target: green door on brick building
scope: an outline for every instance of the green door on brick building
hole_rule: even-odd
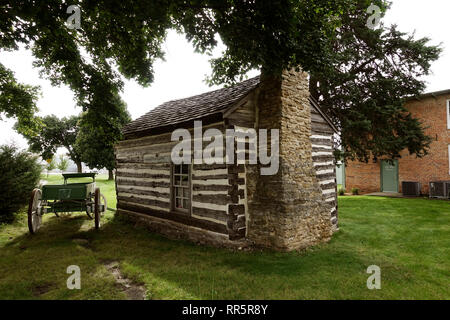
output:
[[[384,192],[398,192],[398,160],[394,160],[392,163],[388,161],[384,160],[382,161],[381,162],[381,191]]]

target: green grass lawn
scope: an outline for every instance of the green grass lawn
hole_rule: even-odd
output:
[[[330,242],[301,252],[277,253],[268,251],[238,252],[195,245],[190,243],[169,240],[122,221],[110,211],[104,216],[102,228],[96,232],[93,221],[84,214],[75,214],[69,217],[57,218],[51,215],[46,217],[38,234],[32,236],[27,233],[26,215],[22,213],[14,224],[0,227],[0,299],[123,299],[126,295],[103,264],[118,260],[123,275],[145,286],[148,299],[434,299],[449,299],[450,257],[450,202],[421,199],[394,199],[371,197],[342,197],[339,201],[341,229]],[[378,265],[381,269],[381,290],[367,290],[366,283],[368,276],[366,270],[369,265]],[[70,265],[78,265],[81,269],[81,290],[68,290],[66,268]],[[114,183],[99,179],[99,185],[111,203],[114,196]],[[84,246],[73,239],[86,239]]]

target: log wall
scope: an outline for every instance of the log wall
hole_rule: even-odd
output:
[[[116,179],[117,205],[118,211],[123,214],[136,213],[169,220],[219,233],[228,235],[231,241],[245,236],[245,204],[243,185],[245,170],[245,166],[221,164],[191,164],[191,211],[187,213],[180,213],[172,209],[171,198],[171,150],[179,142],[171,142],[171,132],[158,135],[122,141],[116,146],[117,174]],[[203,132],[212,128],[219,129],[223,134],[225,130],[224,122],[203,126]],[[202,142],[203,149],[212,142]],[[192,139],[194,136],[193,129],[190,129]],[[224,156],[226,154],[224,138]],[[194,138],[191,145],[193,151]]]
[[[316,172],[317,178],[320,184],[322,190],[324,201],[332,205],[331,214],[331,221],[335,232],[338,228],[337,192],[336,170],[333,141],[334,131],[328,123],[318,111],[315,107],[311,105],[311,137],[313,161]]]

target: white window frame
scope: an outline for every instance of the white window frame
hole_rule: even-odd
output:
[[[171,208],[173,212],[186,214],[191,215],[193,197],[192,196],[192,168],[190,164],[184,164],[178,165],[172,164],[171,167]],[[183,196],[177,196],[177,189],[187,190],[188,195],[187,197]],[[176,207],[177,198],[182,200],[182,207]],[[182,184],[183,177],[187,178],[187,185]],[[177,175],[179,178],[180,184],[176,184],[176,179]],[[187,168],[187,174],[182,170],[185,165]],[[175,170],[180,166],[180,172],[176,174]],[[188,201],[187,202],[187,207],[184,207],[184,200]]]
[[[447,129],[450,130],[450,100],[447,100],[446,106],[447,120]]]

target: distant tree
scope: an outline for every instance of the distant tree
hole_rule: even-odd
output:
[[[61,172],[62,173],[67,170],[67,169],[69,165],[69,161],[64,155],[60,155],[59,157],[59,161],[57,165],[57,167]]]
[[[114,145],[122,139],[122,129],[124,125],[131,121],[131,117],[127,111],[125,102],[122,101],[119,96],[115,96],[115,100],[120,112],[119,117],[106,116],[102,114],[97,114],[93,111],[83,114],[79,123],[80,125],[76,143],[76,149],[80,150],[82,159],[90,168],[95,168],[99,169],[106,168],[109,173],[109,180],[114,179],[113,172],[115,168],[115,162]]]
[[[47,173],[47,177],[49,176],[49,172],[57,168],[57,164],[55,159],[54,157],[50,159],[49,159],[46,166]]]
[[[65,117],[60,119],[54,115],[38,118],[41,123],[39,130],[37,131],[28,130],[24,131],[20,128],[16,128],[28,141],[30,151],[40,154],[43,159],[51,159],[59,147],[65,147],[68,151],[68,155],[73,162],[77,165],[77,170],[80,174],[82,171],[82,164],[81,155],[75,144],[79,128],[78,125],[79,117],[77,116]]]

